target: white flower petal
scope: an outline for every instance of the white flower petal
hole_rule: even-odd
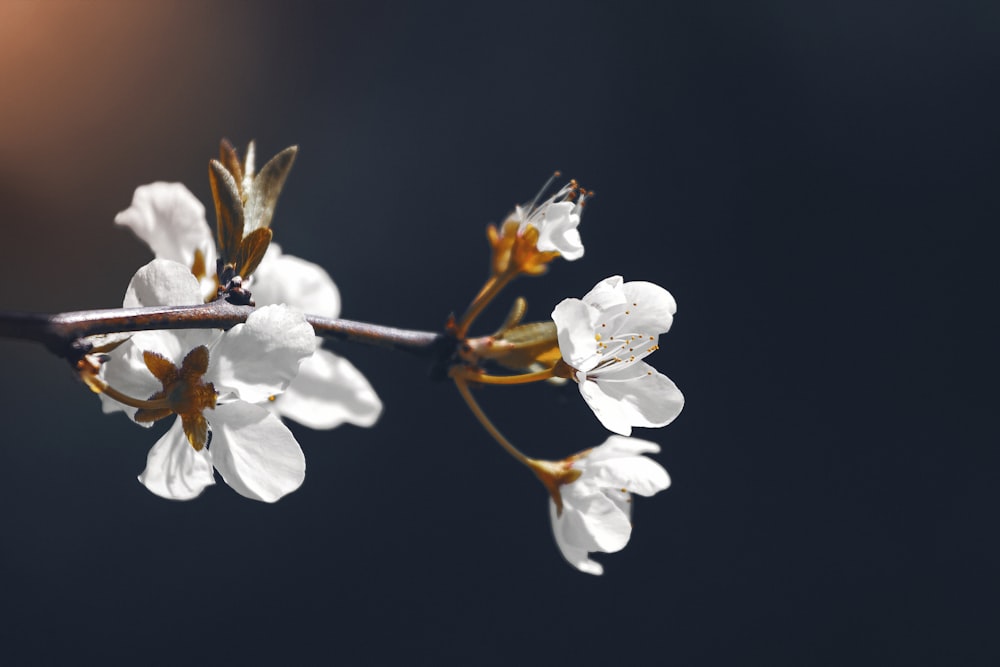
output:
[[[627,545],[631,532],[631,522],[628,514],[602,492],[573,497],[572,483],[562,487],[564,510],[559,522],[563,537],[568,544],[582,548],[588,551],[617,552]]]
[[[101,375],[102,379],[115,389],[129,396],[140,399],[146,399],[158,391],[162,390],[162,385],[148,370],[143,360],[142,351],[130,340],[118,347],[109,354],[109,360],[102,366]],[[131,420],[136,412],[135,408],[125,406],[104,394],[100,394],[103,413],[125,411]],[[147,427],[152,424],[141,424]]]
[[[624,305],[626,301],[625,293],[622,287],[623,281],[622,276],[616,275],[607,278],[596,284],[582,299],[586,303],[600,310],[607,310],[617,306]]]
[[[185,266],[174,261],[163,259],[155,259],[137,271],[129,283],[123,302],[123,307],[128,308],[163,306],[197,305],[203,303],[199,282]]]
[[[567,364],[578,370],[589,371],[600,361],[601,355],[598,351],[598,341],[595,336],[600,311],[579,299],[569,298],[559,303],[550,315],[556,326],[560,353]]]
[[[631,426],[652,427],[662,427],[673,421],[681,412],[684,402],[683,395],[671,380],[642,361],[599,374],[595,380],[582,381],[582,373],[578,374],[581,393],[596,415],[608,429],[621,435],[631,435]]]
[[[553,230],[553,236],[559,239],[552,244],[558,248],[561,256],[568,261],[573,261],[583,257],[584,253],[584,249],[579,231],[575,227]]]
[[[585,380],[585,373],[579,373],[578,376],[580,392],[587,404],[592,410],[604,427],[613,432],[625,436],[631,435],[632,427],[629,411],[625,409],[618,399],[607,395],[596,382]]]
[[[538,250],[546,252],[557,251],[563,258],[571,261],[582,257],[584,252],[581,239],[577,227],[580,222],[580,217],[575,203],[565,201],[546,205],[535,217],[541,218],[532,221],[539,231],[539,238],[537,244]]]
[[[601,493],[616,505],[616,506],[624,515],[628,517],[631,524],[632,499],[630,493],[619,488],[602,488]]]
[[[179,183],[156,182],[136,188],[131,207],[117,215],[114,222],[128,227],[149,246],[157,258],[175,261],[190,269],[193,263],[195,251],[200,250],[204,256],[209,270],[214,270],[215,260],[215,246],[211,231],[206,221],[204,207],[186,187]]]
[[[550,499],[549,503],[550,509],[550,516],[555,540],[560,551],[565,560],[582,572],[594,575],[603,575],[603,567],[595,561],[588,558],[588,550],[568,543],[564,534],[565,528],[562,518],[557,516],[557,510],[554,502]]]
[[[623,284],[624,293],[630,312],[627,326],[633,332],[649,335],[657,335],[668,331],[672,323],[677,307],[673,296],[665,289],[653,283],[642,281],[634,281]]]
[[[188,500],[196,497],[207,487],[215,483],[211,455],[207,449],[197,452],[189,443],[183,431],[181,420],[178,418],[167,432],[153,447],[148,454],[146,468],[138,477],[139,481],[154,494],[165,498],[177,500]]]
[[[279,304],[286,304],[305,313],[332,318],[339,317],[341,302],[339,292],[327,272],[318,265],[291,255],[282,254],[280,247],[272,243],[256,271],[250,287],[254,300],[258,305]]]
[[[229,486],[245,497],[271,503],[299,488],[305,477],[305,458],[293,435],[280,419],[265,408],[240,401],[231,403],[219,405],[213,410],[206,413],[212,427],[213,438],[210,446],[215,467]]]
[[[315,351],[318,339],[302,314],[285,306],[272,305],[259,308],[252,313],[244,324],[237,325],[224,335],[210,352],[210,366],[206,376],[221,394],[224,389],[236,392],[241,399],[257,404],[283,391],[297,374],[301,362]]]
[[[349,361],[323,349],[317,349],[313,355],[302,362],[298,374],[285,391],[270,405],[281,416],[286,417],[313,429],[331,429],[345,422],[361,426],[371,426],[376,422],[382,410],[382,403],[367,380]]]
[[[650,496],[669,487],[670,479],[665,469],[658,462],[643,456],[632,456],[605,460],[588,467],[585,474],[589,476],[602,486],[620,491],[624,488],[627,492],[646,496]]]
[[[581,459],[580,463],[588,466],[600,461],[616,458],[631,456],[636,456],[648,453],[658,453],[662,450],[657,443],[638,438],[615,435],[611,435],[600,445],[592,449],[586,456]]]

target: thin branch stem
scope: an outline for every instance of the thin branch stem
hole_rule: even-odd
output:
[[[403,329],[342,319],[329,318],[307,315],[306,319],[313,327],[317,335],[334,340],[346,340],[411,352],[423,356],[432,356],[440,346],[451,339],[444,334],[415,330]]]
[[[461,377],[453,377],[456,387],[470,409],[489,434],[513,457],[520,462],[533,470],[535,470],[534,461],[525,455],[504,437],[485,414],[473,396],[465,379]]]
[[[75,353],[74,343],[89,336],[114,333],[170,329],[228,329],[242,322],[254,311],[254,307],[233,305],[222,299],[205,304],[188,306],[93,310],[48,314],[0,311],[0,337],[41,342],[57,355],[69,358]],[[354,321],[306,315],[306,318],[319,336],[339,340],[347,340],[409,352],[419,356],[430,357],[448,352],[444,349],[453,339],[445,335],[431,332],[402,329]]]

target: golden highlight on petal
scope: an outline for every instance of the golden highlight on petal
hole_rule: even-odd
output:
[[[207,276],[207,269],[205,256],[200,249],[196,249],[194,255],[191,270],[192,275],[199,281]]]

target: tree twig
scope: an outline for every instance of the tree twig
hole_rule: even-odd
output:
[[[234,305],[220,299],[207,304],[188,306],[89,310],[52,314],[0,311],[0,337],[40,342],[55,354],[73,361],[87,351],[81,347],[81,339],[95,335],[152,330],[230,328],[245,321],[254,310],[251,306]],[[446,334],[397,328],[355,321],[306,315],[306,319],[313,327],[317,335],[334,340],[345,340],[403,351],[427,358],[439,358],[450,353],[454,346],[454,340]]]

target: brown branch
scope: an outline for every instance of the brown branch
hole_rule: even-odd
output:
[[[245,321],[255,308],[230,304],[223,299],[203,305],[128,309],[107,309],[48,314],[0,311],[0,337],[40,342],[57,355],[74,361],[87,351],[80,340],[94,335],[151,330],[229,328]],[[346,340],[408,352],[422,357],[439,358],[449,355],[454,342],[446,334],[402,329],[354,321],[306,315],[307,320],[319,336],[337,340]]]

